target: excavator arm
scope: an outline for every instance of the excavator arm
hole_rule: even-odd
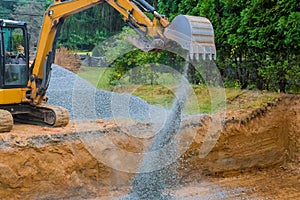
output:
[[[10,63],[10,53],[6,59],[6,52],[5,48],[9,42],[12,42],[13,37],[8,37],[2,30],[11,31],[15,29],[25,33],[20,35],[24,40],[23,46],[28,49],[28,42],[26,23],[6,20],[0,20],[0,69],[0,76],[2,80],[0,84],[0,132],[8,131],[12,128],[14,119],[26,123],[41,123],[53,126],[64,126],[68,124],[69,120],[69,115],[67,109],[59,106],[53,106],[46,104],[46,93],[49,84],[51,72],[51,66],[54,61],[55,56],[56,42],[59,36],[60,31],[66,18],[74,14],[100,4],[107,3],[123,15],[125,22],[138,33],[138,38],[127,38],[131,43],[144,51],[149,51],[153,49],[163,49],[169,44],[177,43],[190,54],[190,58],[198,60],[201,54],[203,59],[215,57],[216,53],[214,42],[214,35],[212,25],[206,18],[191,16],[180,15],[175,17],[170,24],[168,19],[161,15],[150,5],[144,0],[54,0],[54,3],[49,7],[45,13],[39,40],[35,59],[29,68],[28,74],[28,50],[25,52],[27,64],[14,63]],[[154,14],[153,20],[149,19],[143,11]],[[7,83],[3,79],[10,78]]]
[[[153,7],[152,7],[146,2],[142,0],[136,1],[140,4],[146,8],[144,9],[151,9],[151,11],[156,16],[152,22],[139,8],[133,1],[125,0],[76,0],[70,1],[54,0],[54,4],[49,7],[45,13],[42,27],[35,60],[31,67],[31,76],[28,85],[31,89],[31,93],[30,98],[34,104],[38,104],[44,100],[46,91],[48,87],[50,77],[51,65],[54,61],[55,55],[56,41],[63,23],[66,18],[74,14],[100,4],[106,2],[113,7],[124,16],[124,18],[128,25],[138,30],[140,34],[148,35],[152,37],[157,35],[162,37],[162,27],[168,26],[168,20],[157,13]]]
[[[46,91],[48,87],[50,77],[51,65],[54,62],[55,54],[56,41],[64,21],[67,17],[71,15],[97,5],[104,2],[97,0],[76,0],[72,1],[54,0],[54,4],[49,7],[45,13],[41,31],[35,59],[31,67],[31,74],[28,85],[31,89],[30,99],[32,100],[35,105],[41,103],[44,99]]]
[[[199,53],[205,58],[207,54],[211,58],[215,56],[214,35],[212,25],[206,18],[180,15],[175,18],[170,25],[168,19],[161,15],[150,5],[144,0],[54,0],[54,4],[49,7],[45,13],[35,60],[31,67],[31,75],[27,86],[31,88],[30,99],[33,105],[37,105],[46,100],[45,96],[49,83],[50,77],[51,65],[54,61],[55,55],[56,41],[64,21],[68,17],[74,14],[102,3],[107,3],[123,15],[126,23],[138,33],[140,39],[133,38],[130,42],[144,51],[148,51],[156,47],[151,47],[151,41],[147,36],[155,40],[162,41],[162,44],[169,40],[175,41],[183,47],[181,48],[188,50],[191,58],[199,59]],[[141,9],[154,15],[154,19],[150,20]]]

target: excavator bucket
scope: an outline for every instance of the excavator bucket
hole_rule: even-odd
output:
[[[190,58],[192,60],[199,60],[201,56],[204,61],[207,57],[211,60],[216,58],[216,50],[214,40],[214,32],[213,27],[211,23],[207,18],[201,17],[183,15],[179,15],[173,19],[173,20],[163,31],[163,38],[156,38],[152,40],[148,40],[148,38],[144,37],[136,38],[138,37],[128,37],[126,40],[138,48],[146,52],[155,50],[159,49],[172,48],[173,43],[175,42],[181,46],[181,47],[189,52]]]
[[[175,17],[171,23],[166,27],[164,31],[164,35],[166,38],[176,42],[181,45],[182,48],[188,51],[190,55],[190,59],[194,59],[199,60],[201,55],[204,61],[207,57],[211,60],[216,58],[216,50],[214,40],[214,31],[211,22],[207,18],[201,17],[182,15],[178,15],[180,16]]]

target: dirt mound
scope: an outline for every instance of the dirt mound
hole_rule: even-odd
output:
[[[65,47],[61,47],[56,50],[56,54],[54,63],[58,65],[62,66],[68,70],[73,71],[71,72],[77,73],[79,70],[81,65],[81,61],[79,56],[78,55],[73,53],[70,51]]]
[[[190,160],[185,168],[189,167],[193,170],[198,169],[205,173],[212,174],[226,174],[232,171],[244,171],[253,168],[263,168],[280,164],[288,160],[299,161],[299,137],[300,111],[299,96],[291,96],[287,95],[273,102],[268,103],[266,107],[250,110],[241,110],[227,113],[227,119],[224,123],[224,127],[216,144],[212,151],[203,159],[199,154],[199,150],[201,147],[203,139],[207,131],[207,127],[212,117],[208,117],[205,121],[203,126],[198,126],[197,136],[189,149],[182,159],[185,161]]]
[[[210,124],[214,116],[199,116],[185,120],[181,125],[181,132],[186,133],[177,137],[179,144],[184,145],[185,140],[193,139],[187,150],[177,161],[177,170],[181,184],[170,188],[178,199],[208,198],[213,199],[229,199],[242,197],[280,199],[287,198],[287,192],[290,198],[297,198],[300,194],[300,170],[300,100],[300,96],[292,95],[286,95],[262,108],[242,110],[227,113],[227,119],[223,123],[224,127],[220,134],[216,144],[210,153],[203,158],[201,151],[201,147]],[[110,199],[122,196],[128,192],[133,173],[123,172],[109,165],[108,161],[102,159],[107,158],[110,162],[120,166],[131,165],[134,169],[139,163],[135,160],[126,160],[122,154],[108,144],[112,143],[117,147],[134,153],[139,152],[144,152],[149,144],[149,139],[133,137],[121,129],[115,121],[100,121],[87,123],[71,123],[65,128],[34,127],[27,125],[16,125],[11,133],[0,135],[0,198],[13,199],[80,199],[89,198]],[[125,130],[134,130],[135,124],[128,123]],[[144,132],[150,124],[137,124]],[[86,141],[90,141],[88,146]]]
[[[266,107],[250,110],[241,110],[227,113],[227,120],[221,133],[217,143],[213,149],[205,158],[201,158],[199,152],[210,118],[207,119],[203,126],[199,126],[197,130],[198,134],[188,151],[183,155],[179,161],[181,165],[179,170],[182,176],[181,183],[186,185],[185,189],[181,189],[176,192],[177,196],[185,198],[185,199],[199,195],[201,198],[218,199],[251,198],[260,199],[264,198],[277,199],[296,199],[300,197],[300,132],[300,96],[294,95],[285,95],[273,102],[268,103]]]

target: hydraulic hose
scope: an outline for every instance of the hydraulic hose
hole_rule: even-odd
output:
[[[137,1],[139,3],[150,12],[153,13],[157,10],[156,9],[150,5],[147,1],[143,0],[134,0]]]

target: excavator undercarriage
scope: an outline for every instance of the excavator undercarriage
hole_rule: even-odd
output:
[[[14,121],[22,123],[25,123],[41,125],[47,125],[55,127],[59,127],[66,126],[69,121],[69,115],[68,110],[60,106],[55,106],[47,104],[43,104],[35,106],[24,104],[18,105],[12,105],[0,106],[5,109],[0,109],[0,132],[6,132],[11,130],[13,126]]]

